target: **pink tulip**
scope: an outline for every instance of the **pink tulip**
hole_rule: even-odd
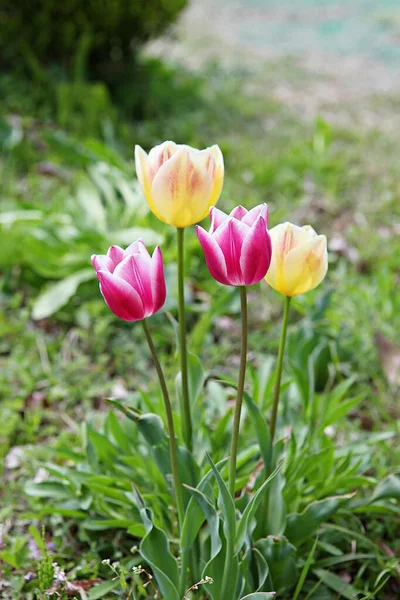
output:
[[[92,255],[91,260],[100,283],[100,290],[107,305],[114,314],[122,320],[131,321],[138,321],[150,316],[159,311],[165,302],[166,290],[161,249],[157,247],[151,257],[142,240],[138,240],[124,250],[118,246],[111,246],[106,255]]]
[[[268,217],[268,208],[266,204],[262,204],[248,211],[241,206],[237,207],[228,215],[213,206],[210,211],[211,226],[209,232],[198,226],[196,228],[198,238],[203,249],[208,268],[212,276],[222,284],[234,286],[248,286],[259,282],[264,278],[270,265],[272,252],[270,236],[267,229]]]

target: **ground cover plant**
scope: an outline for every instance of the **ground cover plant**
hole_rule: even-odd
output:
[[[162,245],[168,298],[165,310],[149,321],[170,391],[181,470],[187,458],[179,390],[179,346],[176,242],[174,232],[148,211],[136,179],[131,150],[136,141],[147,149],[168,137],[200,147],[219,142],[226,162],[225,186],[218,207],[227,212],[240,203],[248,209],[267,201],[270,229],[287,219],[302,225],[310,223],[330,240],[329,272],[322,285],[291,300],[274,457],[279,468],[253,516],[245,510],[264,480],[263,467],[271,457],[267,428],[271,420],[282,310],[281,297],[263,282],[248,289],[249,353],[239,441],[235,503],[236,548],[243,537],[241,549],[232,560],[241,562],[242,594],[277,591],[277,598],[396,598],[398,594],[398,410],[396,406],[396,330],[399,326],[398,241],[398,175],[396,167],[397,142],[391,135],[340,128],[320,118],[308,125],[278,103],[246,95],[244,73],[225,74],[210,69],[206,85],[188,74],[185,86],[190,102],[160,121],[153,114],[133,127],[125,115],[116,125],[115,106],[108,112],[110,128],[96,123],[88,136],[72,106],[62,111],[61,124],[49,99],[50,123],[37,118],[37,106],[25,106],[22,117],[7,111],[2,120],[1,285],[1,453],[5,457],[1,493],[1,592],[5,598],[38,598],[57,593],[65,597],[154,597],[163,577],[146,550],[139,551],[153,510],[153,534],[162,529],[170,542],[169,553],[165,546],[168,579],[175,582],[176,567],[187,574],[186,589],[211,576],[187,597],[219,597],[222,583],[218,560],[224,557],[231,502],[218,503],[220,480],[207,459],[209,453],[223,482],[228,486],[234,408],[240,352],[240,295],[235,288],[219,286],[208,273],[200,245],[193,229],[185,230],[185,288],[189,383],[193,414],[196,477],[183,497],[190,507],[184,542],[200,555],[183,569],[172,483],[170,474],[164,402],[140,325],[123,324],[104,306],[89,258],[116,243],[124,248],[141,236],[150,249]],[[266,112],[271,125],[267,140],[259,134]],[[203,564],[222,545],[209,571]],[[165,86],[170,79],[164,77],[161,65],[156,71]],[[23,93],[16,104],[27,103]],[[198,542],[191,543],[199,526]]]

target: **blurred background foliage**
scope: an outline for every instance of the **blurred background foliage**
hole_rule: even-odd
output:
[[[163,244],[169,290],[168,313],[155,316],[152,324],[170,377],[175,376],[176,364],[173,333],[175,257],[173,234],[148,212],[134,176],[133,149],[135,142],[147,149],[167,139],[202,147],[218,142],[226,160],[226,179],[220,207],[269,202],[271,226],[284,219],[311,225],[329,238],[330,270],[323,287],[294,301],[288,347],[287,392],[297,409],[315,394],[317,408],[334,407],[324,443],[333,457],[331,436],[340,444],[337,452],[354,456],[344,468],[349,477],[342,486],[347,493],[357,486],[351,477],[359,476],[364,498],[372,498],[378,481],[397,471],[398,463],[400,349],[396,332],[400,330],[400,190],[398,168],[400,145],[395,126],[386,128],[387,119],[395,124],[400,95],[371,93],[366,99],[338,99],[337,104],[303,114],[292,100],[326,82],[324,72],[312,71],[288,57],[225,62],[219,54],[193,67],[188,60],[171,59],[174,42],[167,37],[160,58],[143,43],[163,33],[186,3],[180,0],[80,2],[47,0],[36,3],[3,1],[0,8],[0,98],[0,420],[0,452],[4,485],[0,487],[2,532],[0,589],[4,598],[33,598],[25,582],[44,552],[37,533],[45,523],[47,544],[74,581],[110,577],[100,565],[102,558],[120,559],[135,542],[111,516],[116,509],[108,496],[111,486],[128,486],[134,468],[145,479],[137,463],[122,471],[104,458],[104,447],[131,453],[139,435],[130,422],[119,426],[103,399],[107,396],[132,400],[148,410],[158,411],[154,382],[147,377],[150,363],[139,329],[116,320],[103,304],[90,263],[90,254],[104,252],[111,243],[126,245],[140,235],[149,245]],[[396,598],[399,591],[395,557],[398,550],[398,513],[391,504],[366,516],[364,504],[335,523],[352,531],[320,541],[320,594],[309,598]],[[191,349],[204,357],[204,370],[217,368],[228,377],[237,370],[239,300],[234,290],[218,288],[208,275],[194,232],[188,232],[187,295]],[[278,297],[263,284],[250,291],[251,362],[254,370],[249,386],[262,407],[271,385],[267,367],[276,349],[281,305]],[[213,451],[223,453],[230,435],[226,409],[230,396],[211,380],[204,391],[204,439],[213,430]],[[354,529],[373,542],[361,541],[371,555],[344,574],[340,561],[328,556],[333,542],[345,553],[343,541]],[[184,55],[207,55],[208,37],[199,44],[194,33],[203,25],[196,14],[174,32]],[[323,569],[328,565],[345,580],[349,572],[365,596],[338,589]],[[107,494],[90,457],[87,430],[99,432],[89,435],[109,480]],[[336,388],[351,380],[350,404],[338,410]],[[375,117],[367,127],[353,117],[356,103]],[[52,461],[54,485],[40,487]],[[313,481],[317,490],[329,476],[321,468]],[[299,484],[298,506],[303,508],[308,488]],[[124,498],[117,512],[126,521],[130,508]],[[84,469],[91,483],[75,480],[75,469]],[[165,492],[165,482],[157,481],[149,493]],[[350,471],[362,453],[365,457],[356,474]],[[299,558],[301,567],[311,547],[307,543]],[[299,415],[288,414],[288,420],[303,426]]]

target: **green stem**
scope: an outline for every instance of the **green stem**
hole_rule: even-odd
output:
[[[247,290],[245,286],[240,286],[241,310],[241,321],[242,325],[241,332],[241,357],[236,402],[235,407],[230,457],[229,484],[230,492],[233,498],[235,493],[236,471],[239,430],[244,388],[246,370],[247,356]]]
[[[179,529],[182,527],[184,516],[184,507],[182,491],[182,487],[179,474],[178,465],[177,447],[174,427],[172,409],[167,386],[160,362],[145,318],[142,322],[143,328],[146,338],[155,366],[158,376],[163,396],[166,411],[169,439],[171,467],[175,491],[175,495],[178,513]]]
[[[178,271],[178,301],[179,323],[180,345],[181,378],[182,392],[183,416],[183,435],[185,444],[189,451],[192,451],[192,426],[190,400],[189,393],[188,372],[187,355],[186,338],[185,315],[184,282],[184,228],[177,228],[177,235]]]
[[[279,401],[284,353],[286,338],[291,297],[286,296],[285,299],[283,319],[278,355],[276,371],[276,378],[275,382],[273,402],[271,418],[270,429],[271,443],[273,443],[275,434]]]

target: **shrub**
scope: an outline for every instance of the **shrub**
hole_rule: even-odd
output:
[[[66,0],[62,3],[55,0],[19,1],[3,0],[0,10],[0,45],[4,50],[2,58],[6,66],[24,56],[26,61],[33,57],[43,64],[57,62],[67,65],[74,56],[78,45],[82,39],[86,39],[89,47],[88,54],[90,64],[104,64],[117,62],[128,56],[130,51],[144,42],[159,35],[175,19],[179,12],[186,4],[187,0],[108,0],[96,1]]]

